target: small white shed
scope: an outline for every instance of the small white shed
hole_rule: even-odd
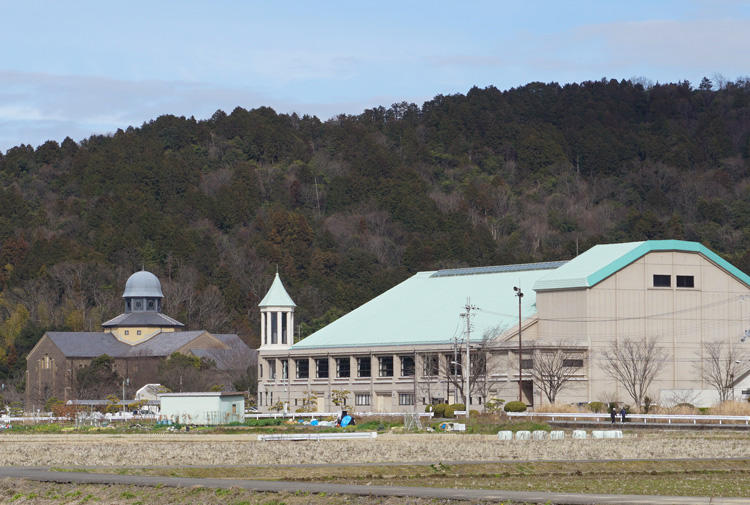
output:
[[[164,418],[176,423],[203,425],[218,425],[244,421],[244,394],[237,392],[185,392],[181,393],[164,393],[159,395],[161,406],[160,414]]]

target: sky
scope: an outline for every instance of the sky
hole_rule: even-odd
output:
[[[421,104],[439,94],[466,93],[472,86],[508,89],[534,81],[566,83],[589,80],[642,78],[661,83],[688,80],[696,86],[703,76],[731,81],[750,75],[750,0],[610,1],[410,1],[351,1],[131,0],[127,2],[0,0],[0,153],[23,143],[36,147],[48,140],[82,140],[93,134],[108,134],[169,114],[206,119],[219,109],[228,113],[238,106],[249,109],[268,105],[280,113],[311,114],[325,120],[340,114],[357,114],[368,108],[406,101]]]

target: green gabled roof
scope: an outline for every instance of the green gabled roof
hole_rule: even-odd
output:
[[[533,289],[539,291],[566,289],[585,289],[593,286],[650,252],[663,251],[675,251],[699,253],[750,287],[750,277],[715,253],[699,243],[695,242],[676,240],[648,240],[650,241],[597,245],[578,256],[563,266],[542,277],[534,284]]]
[[[265,296],[259,304],[259,307],[266,307],[270,306],[283,307],[296,307],[296,305],[291,298],[285,289],[277,271],[277,273],[271,286]]]
[[[292,346],[292,349],[307,349],[394,345],[398,346],[451,343],[455,337],[463,338],[466,321],[460,317],[468,298],[479,309],[472,312],[472,341],[479,341],[488,330],[502,331],[518,324],[518,300],[512,288],[519,285],[524,291],[522,302],[522,318],[526,319],[536,314],[536,295],[530,286],[551,269],[559,267],[563,262],[545,263],[445,270],[418,273]]]

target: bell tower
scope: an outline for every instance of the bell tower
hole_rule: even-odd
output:
[[[282,350],[289,349],[294,342],[294,312],[296,305],[285,289],[277,271],[270,289],[259,304],[261,319],[261,349],[277,349]]]

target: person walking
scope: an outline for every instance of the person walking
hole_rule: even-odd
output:
[[[615,406],[614,408],[613,406],[610,414],[611,418],[611,423],[614,424],[615,424],[617,414]]]
[[[621,418],[621,422],[624,423],[626,422],[626,412],[627,414],[625,407],[623,406],[620,411]]]

